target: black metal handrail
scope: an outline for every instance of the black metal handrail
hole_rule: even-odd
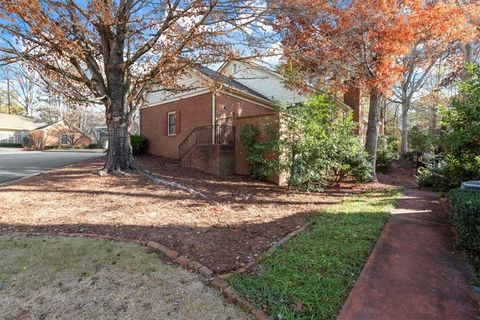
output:
[[[223,145],[234,145],[235,140],[234,133],[234,127],[229,125],[210,125],[208,126],[203,126],[194,128],[190,134],[185,138],[179,146],[179,154],[180,160],[184,158],[189,152],[199,145],[214,145],[218,144]]]

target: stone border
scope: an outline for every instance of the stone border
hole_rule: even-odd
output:
[[[92,233],[69,233],[61,232],[55,233],[47,232],[43,233],[39,232],[19,232],[5,233],[0,232],[0,234],[24,236],[61,236],[83,238],[81,237],[116,241],[120,242],[140,244],[163,254],[182,267],[195,272],[204,277],[210,287],[214,288],[220,291],[228,301],[237,306],[252,316],[257,320],[269,320],[267,314],[261,309],[257,307],[247,299],[238,294],[226,281],[226,277],[214,276],[214,272],[206,266],[196,261],[183,256],[178,252],[167,247],[155,241],[148,241],[118,237]],[[244,272],[255,265],[254,260],[248,264],[248,269],[244,267],[239,269],[245,269]]]
[[[156,251],[158,251],[170,258],[183,267],[198,273],[207,278],[210,286],[220,291],[228,301],[238,306],[246,312],[252,315],[257,320],[267,320],[268,318],[264,311],[257,307],[247,299],[239,295],[228,283],[225,279],[219,276],[214,276],[214,272],[206,266],[198,262],[182,256],[176,251],[172,250],[157,242],[151,241],[147,241],[146,246]]]
[[[296,236],[300,233],[306,230],[310,225],[310,223],[307,223],[302,226],[291,232],[281,239],[272,245],[268,250],[257,257],[257,259],[249,262],[241,267],[232,272],[219,275],[219,277],[223,279],[227,279],[233,275],[238,275],[243,274],[252,270],[255,265],[256,267],[258,261],[266,256],[271,253],[286,242]]]
[[[267,251],[260,255],[257,259],[250,262],[232,272],[219,275],[214,278],[210,283],[211,286],[221,291],[228,300],[241,308],[253,316],[257,320],[268,320],[269,318],[267,314],[261,309],[257,307],[247,299],[243,297],[232,288],[227,281],[227,279],[234,275],[240,275],[251,271],[254,266],[256,266],[258,261],[275,250],[286,242],[307,229],[311,223],[307,223],[291,232],[271,246]]]

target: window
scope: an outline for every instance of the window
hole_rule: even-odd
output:
[[[168,127],[168,135],[171,136],[176,134],[176,112],[169,112],[168,115],[167,123]]]
[[[71,140],[73,140],[73,135],[71,134],[66,134],[64,133],[60,135],[60,144],[63,145],[67,145],[71,144]]]

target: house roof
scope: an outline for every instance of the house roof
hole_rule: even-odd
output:
[[[221,74],[205,66],[197,65],[195,68],[204,75],[216,81],[224,83],[233,88],[247,93],[253,96],[269,101],[272,100],[250,88],[235,80],[231,78]]]
[[[55,124],[59,123],[59,121],[56,122],[51,124],[46,123],[45,125],[35,128],[35,130],[41,130],[49,127]]]
[[[74,125],[71,124],[66,122],[65,120],[60,120],[58,121],[50,124],[46,124],[40,127],[34,129],[37,130],[41,130],[46,129],[50,127],[54,127],[59,125],[63,125],[68,126],[68,128],[76,131],[81,133],[83,135],[91,138],[93,137],[89,134],[83,131],[79,128]]]
[[[40,120],[30,117],[14,115],[0,113],[0,130],[30,131],[46,125],[46,123]]]
[[[190,67],[201,77],[207,78],[224,85],[228,89],[248,99],[249,98],[254,100],[267,108],[272,108],[272,104],[276,101],[281,101],[282,99],[276,99],[274,94],[270,99],[263,91],[262,93],[256,90],[258,88],[254,85],[250,85],[242,83],[240,78],[236,79],[234,77],[224,74],[225,69],[230,63],[238,61],[246,64],[253,68],[267,72],[276,77],[281,81],[285,80],[281,74],[274,70],[254,62],[236,59],[225,61],[219,68],[217,72],[205,66],[197,64]],[[171,97],[163,96],[159,96],[154,98],[149,101],[149,107],[169,103],[173,101],[196,95],[204,94],[207,89],[203,90],[199,90],[197,88],[180,95],[174,93]],[[346,111],[351,109],[348,105],[336,97],[332,97],[338,107]],[[151,92],[158,92],[162,90],[153,90]]]
[[[217,72],[223,74],[228,65],[235,62],[240,62],[249,65],[249,66],[269,73],[277,77],[283,81],[285,81],[284,76],[277,71],[271,68],[251,60],[242,60],[233,59],[225,61],[219,68]],[[350,110],[351,108],[345,102],[341,101],[338,97],[330,96],[337,105],[339,107],[345,110]],[[317,89],[311,86],[306,87],[312,92],[319,91],[326,94],[326,91]]]

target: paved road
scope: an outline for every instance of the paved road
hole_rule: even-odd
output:
[[[102,153],[65,152],[37,152],[8,151],[4,152],[0,152],[0,185],[9,182],[44,172],[54,168],[81,161],[97,157],[102,156]]]

